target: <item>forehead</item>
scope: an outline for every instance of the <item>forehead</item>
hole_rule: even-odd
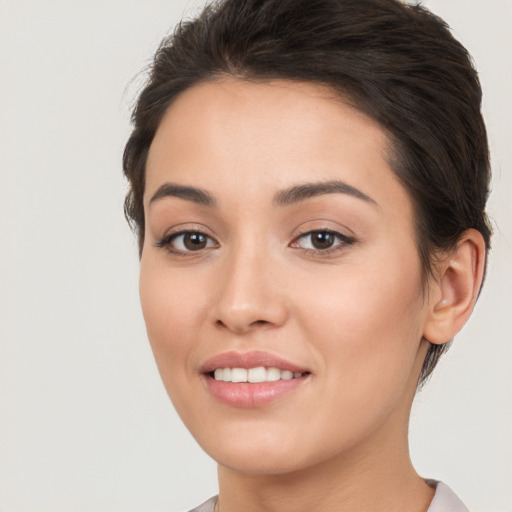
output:
[[[303,182],[340,179],[370,195],[406,194],[389,165],[387,155],[389,142],[384,131],[377,122],[343,101],[328,88],[321,85],[283,81],[256,83],[233,79],[225,79],[197,85],[183,92],[168,109],[161,122],[150,149],[147,165],[146,200],[165,180],[187,185],[201,185],[218,195],[267,193],[273,195],[277,189]]]

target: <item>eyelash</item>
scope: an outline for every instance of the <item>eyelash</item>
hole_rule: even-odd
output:
[[[199,230],[183,230],[178,232],[172,233],[165,235],[154,244],[158,248],[163,248],[172,254],[180,256],[189,257],[195,254],[199,254],[208,249],[218,247],[218,243],[211,237],[205,233]],[[352,245],[356,242],[355,238],[351,237],[330,229],[315,229],[303,233],[296,237],[289,246],[295,249],[301,249],[298,243],[299,240],[307,238],[315,234],[327,234],[332,235],[339,241],[334,246],[324,249],[302,248],[306,255],[311,256],[328,256],[344,250],[348,246]],[[207,246],[196,251],[192,250],[184,250],[173,247],[172,243],[181,236],[188,235],[200,235],[207,239],[207,244],[213,241],[216,246]]]

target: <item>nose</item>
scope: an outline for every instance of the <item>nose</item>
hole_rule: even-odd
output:
[[[288,314],[284,292],[277,279],[278,272],[267,255],[257,254],[255,250],[250,250],[240,251],[234,257],[224,260],[222,268],[216,278],[218,285],[218,294],[213,309],[213,321],[219,327],[230,331],[236,334],[246,334],[259,329],[283,326],[286,321]]]

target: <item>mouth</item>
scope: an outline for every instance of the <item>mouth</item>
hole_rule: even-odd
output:
[[[310,371],[284,359],[265,352],[254,351],[248,353],[226,352],[209,359],[201,368],[207,388],[213,397],[217,400],[232,407],[247,408],[260,407],[280,398],[301,387],[305,382],[309,381]]]
[[[240,383],[253,383],[274,382],[282,380],[286,381],[303,377],[310,372],[293,372],[289,370],[282,369],[275,367],[269,367],[259,366],[251,368],[242,368],[238,367],[232,368],[217,368],[208,374],[217,381]]]

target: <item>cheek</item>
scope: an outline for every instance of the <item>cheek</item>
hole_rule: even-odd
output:
[[[200,333],[200,326],[205,324],[207,316],[206,301],[204,290],[195,279],[192,284],[189,274],[178,269],[171,269],[157,261],[143,256],[141,263],[140,280],[139,286],[141,303],[148,337],[163,384],[173,404],[185,423],[195,425],[201,418],[194,419],[196,410],[189,405],[195,401],[194,390],[202,388],[199,378],[194,366]]]
[[[205,294],[197,282],[192,283],[188,274],[178,269],[170,269],[149,257],[143,258],[141,264],[139,289],[142,308],[148,336],[156,361],[166,385],[171,378],[189,370],[188,358],[194,347],[193,339],[197,337],[197,326],[205,323],[207,314]]]
[[[329,278],[306,281],[304,289],[309,291],[297,298],[296,304],[300,303],[302,323],[300,329],[313,344],[320,367],[319,374],[324,377],[318,380],[322,388],[323,404],[330,404],[323,414],[311,415],[310,428],[324,432],[326,443],[322,444],[327,452],[338,449],[335,439],[347,447],[368,435],[386,421],[399,404],[405,403],[402,398],[413,388],[422,328],[422,304],[419,267],[389,264],[381,259],[381,265],[373,267],[365,265],[364,272],[357,272],[354,267],[346,271],[340,268],[339,275]]]
[[[392,254],[386,259],[386,252],[381,252],[377,263],[362,262],[339,267],[334,275],[318,276],[312,279],[305,278],[304,292],[296,302],[301,308],[302,328],[308,332],[308,338],[314,340],[317,350],[328,357],[326,365],[331,361],[330,368],[337,376],[331,375],[332,379],[341,380],[352,388],[368,389],[372,387],[379,388],[384,392],[386,388],[403,385],[411,370],[421,338],[423,321],[420,269],[416,254],[412,254],[399,263]]]

